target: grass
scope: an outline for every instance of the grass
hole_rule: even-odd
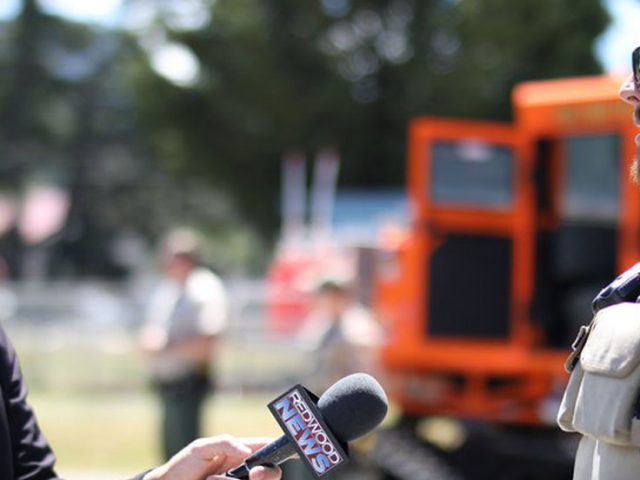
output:
[[[29,326],[11,325],[9,333],[19,354],[24,374],[32,393],[29,400],[37,414],[41,427],[58,457],[58,472],[63,478],[101,480],[122,479],[161,463],[159,443],[159,410],[153,394],[146,389],[145,366],[131,334],[126,332],[109,332],[102,335],[73,328],[63,329],[57,326],[33,328]],[[206,404],[203,435],[228,433],[240,436],[257,436],[282,435],[267,408],[267,404],[287,386],[304,377],[305,354],[288,345],[258,342],[253,339],[229,338],[220,346],[215,365],[218,379],[224,391]],[[274,393],[233,394],[248,386],[261,390],[272,389]]]
[[[37,393],[30,397],[30,402],[37,413],[40,424],[58,457],[58,474],[67,479],[65,472],[121,472],[125,477],[160,463],[158,429],[159,411],[151,393],[66,395]],[[247,396],[226,394],[218,396],[207,403],[204,433],[209,436],[224,432],[240,436],[279,435],[279,430],[265,405],[273,398],[263,394]]]

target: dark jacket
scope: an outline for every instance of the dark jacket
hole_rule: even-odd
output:
[[[4,331],[0,325],[0,480],[50,480],[58,478],[54,470],[55,458],[45,438],[39,428],[33,411],[26,402],[27,390],[19,365],[16,354]],[[142,474],[135,479],[142,478]]]
[[[39,428],[36,419],[32,410],[26,401],[27,389],[21,372],[16,354],[3,329],[0,326],[0,479],[17,480],[49,480],[58,478],[54,471],[55,458],[45,438]]]

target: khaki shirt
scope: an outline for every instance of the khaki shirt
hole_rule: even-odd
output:
[[[151,359],[149,366],[152,377],[163,382],[177,380],[203,367],[172,354],[169,348],[173,343],[196,337],[219,335],[225,328],[228,321],[228,301],[222,281],[212,272],[204,268],[198,268],[191,274],[183,285],[167,279],[160,282],[151,294],[146,312],[143,330],[152,331],[165,347]]]

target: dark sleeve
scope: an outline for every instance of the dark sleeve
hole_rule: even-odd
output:
[[[45,438],[39,428],[33,411],[26,401],[27,391],[16,354],[3,329],[0,326],[0,383],[7,415],[12,448],[15,480],[49,480],[58,478],[54,471],[55,458]]]

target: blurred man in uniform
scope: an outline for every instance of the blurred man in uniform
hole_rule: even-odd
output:
[[[315,370],[312,375],[316,380],[311,382],[318,391],[323,391],[342,377],[357,372],[366,372],[376,375],[377,365],[376,347],[382,342],[382,329],[369,310],[355,299],[348,282],[337,278],[326,278],[319,283],[316,289],[312,310],[301,331],[300,336],[302,344],[315,353]]]
[[[151,379],[160,397],[163,411],[162,432],[164,456],[167,460],[200,435],[201,412],[204,401],[212,385],[210,367],[217,340],[227,323],[227,299],[222,282],[214,273],[200,265],[197,239],[192,232],[182,230],[174,232],[167,237],[162,247],[161,258],[163,277],[151,295],[140,337],[141,347],[148,357]]]
[[[640,304],[637,300],[638,293],[632,287],[619,290],[625,294],[615,298],[623,300],[599,310],[589,326],[582,327],[566,366],[571,375],[558,414],[558,423],[563,430],[580,433],[582,437],[576,456],[573,480],[632,480],[640,478]],[[632,58],[633,72],[620,88],[620,97],[634,107],[634,121],[640,128],[640,47],[634,51]],[[633,283],[621,283],[621,279],[636,278],[637,264],[604,290],[598,297],[613,298],[612,292],[621,284],[628,286]],[[632,167],[632,178],[640,184],[639,161],[636,157]],[[640,135],[635,142],[640,145]]]

